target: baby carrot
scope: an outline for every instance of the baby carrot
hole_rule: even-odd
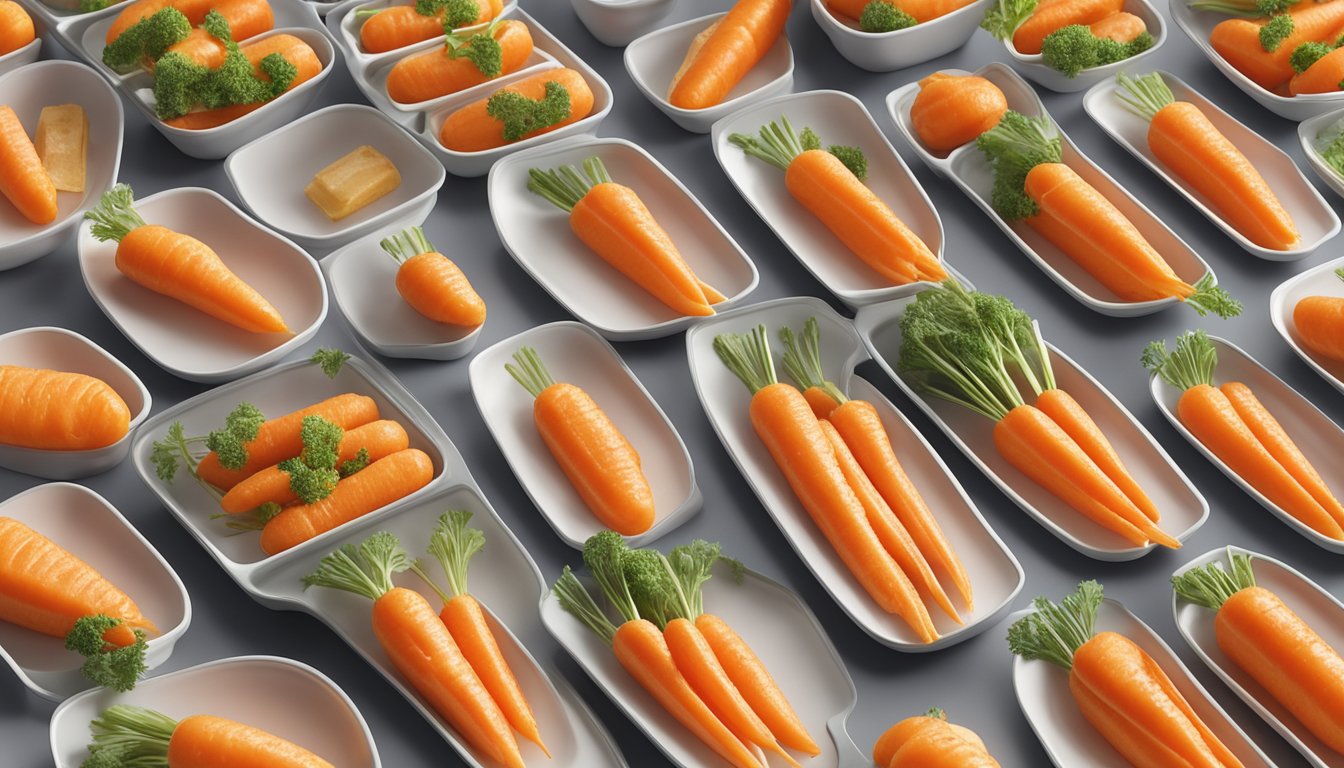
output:
[[[361,45],[366,53],[381,53],[398,49],[462,28],[487,23],[502,13],[503,0],[418,0],[414,3],[354,12],[365,19],[360,29]]]
[[[313,48],[300,38],[286,33],[279,33],[257,40],[247,41],[240,46],[241,52],[252,65],[254,76],[265,83],[271,80],[262,63],[268,56],[277,55],[293,66],[295,74],[286,87],[285,92],[291,91],[320,74],[324,67]],[[221,126],[259,109],[285,94],[281,93],[268,100],[211,108],[199,109],[163,120],[167,125],[184,130],[204,130]]]
[[[790,0],[738,0],[727,14],[697,36],[669,86],[667,100],[675,107],[690,110],[704,109],[721,103],[730,92],[765,55],[784,31],[792,5]]]
[[[947,152],[972,141],[998,123],[1008,108],[1006,97],[1000,89],[987,79],[975,75],[956,76],[937,72],[919,81],[919,91],[912,105],[910,115],[915,132],[926,147],[933,152]]]
[[[478,152],[503,146],[554,130],[586,118],[594,107],[594,95],[580,72],[566,68],[553,68],[528,77],[501,88],[489,97],[471,103],[449,114],[439,131],[439,142],[447,149],[458,152]]]
[[[1334,42],[1344,30],[1344,3],[1331,1],[1298,3],[1285,13],[1257,20],[1234,18],[1219,22],[1210,33],[1209,41],[1212,48],[1239,72],[1267,90],[1274,90],[1289,80],[1295,73],[1291,61],[1294,50],[1305,43],[1318,42]]]
[[[1300,343],[1312,353],[1337,361],[1344,361],[1344,297],[1312,295],[1301,299],[1293,307],[1293,326]],[[1337,276],[1344,281],[1344,268],[1336,270]]]
[[[102,380],[82,374],[0,364],[0,443],[44,450],[84,451],[106,447],[122,439],[128,433],[130,412],[123,399]]]
[[[948,722],[944,710],[933,708],[924,715],[907,718],[892,726],[880,736],[874,746],[873,761],[880,768],[999,768],[999,764],[989,753],[979,736],[967,728]]]
[[[1123,43],[1129,43],[1147,31],[1146,23],[1139,17],[1133,14],[1122,11],[1107,16],[1088,25],[1090,30],[1095,37]]]
[[[274,26],[274,14],[268,0],[223,0],[210,10],[226,23],[229,34],[228,39],[242,41],[271,30]],[[186,37],[170,46],[165,53],[177,53],[196,63],[209,69],[214,69],[223,64],[228,49],[225,41],[215,34],[218,30],[211,26],[212,22],[207,14],[207,21],[204,25],[193,28]],[[153,62],[148,62],[151,71]]]
[[[179,721],[153,710],[126,704],[107,707],[90,725],[94,740],[89,747],[91,757],[82,765],[159,765],[171,768],[211,768],[215,766],[283,768],[334,768],[332,764],[305,748],[253,726],[211,715],[192,715]],[[128,763],[126,755],[134,755]]]
[[[17,3],[12,0],[3,0],[0,4],[0,55],[8,54],[31,43],[36,37],[34,24],[30,15]]]
[[[455,93],[521,69],[533,52],[533,40],[527,25],[515,19],[497,21],[484,31],[468,35],[448,34],[445,39],[445,46],[409,56],[396,62],[388,73],[386,87],[389,99],[403,104],[416,103]]]
[[[1123,0],[1070,0],[1069,2],[1043,3],[1038,4],[1035,11],[1012,32],[1013,47],[1020,53],[1028,55],[1038,54],[1046,37],[1051,33],[1070,25],[1089,25],[1123,10]]]
[[[7,105],[0,105],[0,191],[24,217],[34,224],[45,225],[55,221],[58,213],[57,190],[39,157],[31,139],[13,109]]]
[[[974,0],[896,0],[890,3],[902,13],[907,14],[914,24],[921,24],[948,14],[970,4]],[[827,8],[856,22],[862,21],[866,10],[871,16],[873,3],[885,3],[889,0],[827,0]],[[865,30],[866,31],[890,31],[885,29]]]
[[[105,36],[105,44],[111,44],[128,29],[139,22],[166,8],[173,8],[185,16],[189,23],[194,26],[202,23],[207,13],[218,0],[135,0],[123,8],[109,27]]]
[[[1339,91],[1344,80],[1344,52],[1325,43],[1306,43],[1297,48],[1290,60],[1295,73],[1289,82],[1288,89],[1291,96],[1310,93],[1327,93]]]
[[[425,236],[421,227],[415,226],[380,241],[380,246],[400,265],[395,280],[397,291],[410,306],[424,316],[436,322],[467,327],[477,327],[485,321],[487,312],[485,303],[456,264],[434,249]]]

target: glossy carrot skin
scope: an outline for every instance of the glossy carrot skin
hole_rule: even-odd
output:
[[[43,166],[33,143],[13,109],[7,105],[0,105],[0,192],[27,219],[34,224],[45,225],[55,221],[58,213],[57,191],[54,184]]]
[[[1237,592],[1222,605],[1215,617],[1215,636],[1221,650],[1286,708],[1318,738],[1335,751],[1344,753],[1344,658],[1272,592],[1261,587],[1251,587]]]
[[[1003,91],[987,79],[975,75],[958,76],[935,72],[919,82],[920,89],[911,107],[910,117],[915,131],[924,145],[933,152],[947,152],[972,141],[997,124],[1009,108]]]
[[[1020,53],[1028,55],[1039,54],[1045,37],[1062,27],[1076,24],[1089,25],[1106,17],[1123,10],[1123,0],[1070,0],[1069,2],[1043,3],[1014,31],[1012,38],[1013,47]]]
[[[923,23],[951,13],[968,5],[975,0],[897,0],[893,4],[914,18],[917,23]],[[831,10],[856,21],[861,17],[863,9],[867,6],[870,0],[828,0],[827,5]]]
[[[1303,72],[1295,74],[1289,82],[1289,94],[1296,95],[1315,93],[1330,93],[1339,91],[1341,80],[1344,80],[1344,52],[1335,49],[1318,60]]]
[[[194,715],[179,721],[168,744],[168,765],[177,768],[333,768],[332,764],[307,749],[255,727],[223,718],[207,715]]]
[[[1266,20],[1227,19],[1214,26],[1209,39],[1211,47],[1238,71],[1267,90],[1274,90],[1290,80],[1295,73],[1290,63],[1291,53],[1300,45],[1307,42],[1333,42],[1344,30],[1344,1],[1330,0],[1326,2],[1301,2],[1288,11],[1294,22],[1292,33],[1272,52],[1265,51],[1259,40],[1259,32]]]
[[[82,451],[110,446],[127,435],[131,415],[125,402],[109,385],[97,378],[81,374],[0,364],[0,444],[47,450]]]
[[[218,0],[136,0],[122,9],[107,31],[104,42],[110,44],[120,36],[129,27],[163,9],[171,7],[181,12],[193,26],[200,25],[208,12]]]
[[[989,754],[981,739],[974,732],[936,717],[921,716],[909,718],[895,725],[881,736],[874,748],[874,763],[883,768],[999,768],[1000,764]]]
[[[791,0],[738,0],[693,57],[669,91],[668,100],[675,107],[690,110],[704,109],[721,103],[729,93],[766,54],[783,33],[791,8]]]
[[[467,58],[451,58],[444,49],[436,48],[399,60],[388,73],[386,87],[389,98],[395,102],[410,104],[446,96],[489,81],[488,77]],[[526,24],[510,19],[501,22],[492,36],[501,47],[501,77],[521,69],[534,49],[533,39]]]
[[[244,43],[240,47],[242,52],[252,63],[259,77],[266,78],[258,67],[259,62],[269,54],[278,53],[297,68],[297,74],[286,90],[286,94],[320,74],[324,67],[316,52],[305,41],[293,35],[282,33]],[[284,97],[283,93],[275,99],[247,104],[240,104],[192,112],[164,121],[168,126],[188,130],[205,130],[217,127],[231,122]]]
[[[1308,296],[1298,301],[1293,310],[1294,326],[1298,337],[1303,346],[1313,353],[1338,361],[1344,361],[1344,297]]]
[[[1103,39],[1109,39],[1124,43],[1130,43],[1146,31],[1146,25],[1142,19],[1135,15],[1122,11],[1109,15],[1088,25],[1094,36]]]
[[[436,322],[471,328],[481,325],[486,319],[487,310],[485,302],[474,289],[460,268],[441,253],[431,251],[419,254],[401,263],[395,279],[397,291],[407,303],[419,313]]]
[[[240,43],[274,28],[274,12],[267,0],[222,0],[213,9],[224,17],[233,40]],[[224,61],[227,51],[225,44],[202,27],[194,27],[185,39],[169,47],[167,53],[178,53],[199,64],[211,69],[219,67]]]
[[[489,96],[463,107],[450,114],[441,127],[439,134],[440,143],[447,149],[459,152],[477,152],[503,146],[509,143],[504,138],[504,123],[487,114]],[[558,82],[570,95],[570,115],[555,124],[531,132],[517,140],[520,141],[552,131],[587,117],[594,107],[594,96],[591,89],[580,73],[569,68],[558,68],[545,71],[513,83],[501,89],[517,93],[529,99],[540,99],[544,96],[547,82]]]
[[[803,395],[814,414],[819,420],[825,419],[836,409],[838,405],[832,396],[822,388],[813,386],[803,390]]]
[[[8,54],[31,43],[36,37],[34,24],[31,17],[20,5],[12,0],[3,0],[0,4],[0,55]]]
[[[444,34],[444,21],[442,12],[431,15],[418,14],[413,3],[406,5],[394,5],[383,10],[365,20],[360,29],[361,45],[366,53],[381,53],[398,49],[440,36]],[[503,0],[476,0],[479,12],[475,20],[464,26],[471,26],[488,22],[497,17],[502,12]]]

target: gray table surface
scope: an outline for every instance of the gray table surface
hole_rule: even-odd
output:
[[[836,52],[799,0],[787,29],[797,57],[796,89],[843,89],[861,98],[924,186],[944,221],[949,259],[975,283],[1004,292],[1038,318],[1046,336],[1098,377],[1147,427],[1185,470],[1212,506],[1210,518],[1180,552],[1161,550],[1131,563],[1101,563],[1077,554],[1031,520],[997,490],[870,362],[861,368],[922,430],[1023,565],[1028,579],[1015,608],[1042,594],[1058,598],[1082,578],[1095,578],[1164,638],[1221,704],[1280,767],[1306,763],[1198,661],[1176,632],[1170,608],[1169,574],[1194,556],[1231,542],[1286,560],[1336,595],[1344,594],[1344,561],[1311,545],[1252,501],[1183,440],[1156,411],[1137,357],[1146,341],[1201,326],[1235,341],[1335,419],[1344,422],[1344,398],[1293,355],[1269,324],[1267,299],[1277,283],[1340,254],[1340,238],[1302,262],[1283,264],[1258,261],[1239,248],[1111,140],[1083,113],[1080,95],[1044,94],[1048,109],[1081,148],[1164,219],[1215,267],[1223,284],[1247,305],[1240,319],[1203,320],[1181,307],[1143,318],[1114,320],[1092,313],[1051,283],[951,184],[933,177],[899,136],[882,103],[888,91],[940,68],[974,68],[1007,57],[1001,45],[982,32],[949,56],[896,73],[872,74],[853,67]],[[660,340],[619,344],[618,349],[678,428],[692,455],[706,502],[701,512],[661,542],[664,547],[696,536],[722,541],[729,552],[799,593],[826,627],[858,686],[859,702],[849,721],[850,734],[865,752],[889,724],[934,705],[978,731],[1004,766],[1044,766],[1049,762],[1015,702],[1002,624],[961,645],[930,655],[904,655],[875,643],[847,618],[793,552],[727,457],[692,391],[682,335]],[[393,690],[333,633],[309,616],[263,609],[236,586],[142,485],[129,463],[82,482],[114,503],[170,561],[193,596],[193,623],[162,672],[240,654],[276,654],[309,663],[332,677],[359,705],[388,768],[459,765],[461,761]],[[602,46],[586,31],[565,0],[523,0],[523,7],[608,79],[616,104],[598,134],[628,138],[644,146],[685,183],[757,262],[761,282],[748,301],[803,294],[820,296],[844,311],[795,260],[727,182],[704,136],[682,132],[639,94],[624,69],[621,50]],[[466,362],[384,361],[439,421],[465,457],[482,489],[549,578],[578,557],[544,523],[505,464],[470,397]],[[503,250],[487,211],[484,180],[449,178],[425,227],[432,241],[446,244],[491,308],[480,348],[526,329],[569,317]],[[0,332],[33,325],[59,325],[87,335],[133,368],[153,393],[155,413],[206,389],[168,375],[139,353],[102,315],[83,287],[72,242],[35,263],[0,274]],[[197,161],[178,152],[134,110],[128,109],[122,176],[141,196],[178,186],[206,186],[237,200],[218,161]],[[1267,112],[1225,80],[1173,24],[1167,42],[1148,62],[1180,76],[1240,120],[1286,149],[1304,167],[1293,123]],[[512,628],[545,665],[571,682],[612,732],[631,766],[663,766],[667,761],[545,633],[539,622]],[[54,705],[30,693],[10,674],[0,674],[0,766],[50,765],[47,729]],[[356,349],[355,339],[334,306],[317,339],[294,358],[320,345]],[[343,65],[337,66],[315,105],[363,101]],[[728,0],[682,0],[668,23],[724,9]],[[0,499],[38,484],[40,479],[0,470]],[[1341,201],[1312,177],[1337,210]],[[56,45],[44,57],[70,57]]]

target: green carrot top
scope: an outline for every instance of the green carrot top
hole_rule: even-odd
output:
[[[614,182],[601,159],[595,155],[584,159],[582,171],[571,164],[548,170],[533,168],[529,169],[528,190],[538,195],[567,212],[571,211],[587,194],[595,185]]]
[[[1119,87],[1116,92],[1116,97],[1132,111],[1148,120],[1152,120],[1158,111],[1175,102],[1174,95],[1160,73],[1154,72],[1132,78],[1122,72],[1115,77]]]
[[[418,14],[430,16],[443,12],[443,25],[446,31],[451,31],[469,25],[479,17],[481,11],[481,7],[476,0],[416,0],[415,9]]]
[[[1144,349],[1141,359],[1143,366],[1159,376],[1165,381],[1183,391],[1199,385],[1212,385],[1214,371],[1217,364],[1217,351],[1204,330],[1188,331],[1177,338],[1174,352],[1169,352],[1164,340],[1154,340]]]
[[[168,765],[169,743],[178,724],[177,720],[154,710],[132,705],[116,704],[105,709],[90,724],[93,740],[89,747],[90,757],[81,762],[81,768],[150,768]]]
[[[1216,611],[1230,598],[1239,591],[1256,586],[1251,557],[1243,553],[1235,553],[1229,547],[1227,554],[1231,569],[1227,570],[1221,562],[1215,562],[1189,570],[1172,578],[1172,584],[1177,595],[1188,602]]]
[[[1037,0],[998,0],[989,8],[979,26],[997,39],[1006,40],[1011,37],[1016,30],[1035,10],[1038,4]]]
[[[376,600],[394,588],[393,575],[411,569],[412,562],[395,535],[384,530],[372,534],[357,545],[346,544],[321,559],[318,569],[302,578],[304,587],[318,586],[350,592]]]
[[[1095,580],[1088,580],[1080,583],[1074,593],[1066,597],[1057,604],[1043,597],[1037,597],[1033,602],[1034,611],[1010,626],[1007,638],[1011,653],[1028,660],[1043,660],[1066,669],[1072,669],[1074,652],[1094,636],[1096,614],[1103,597],[1103,586]]]
[[[797,133],[786,116],[781,116],[780,120],[761,127],[757,137],[739,133],[730,134],[729,141],[749,155],[765,161],[783,170],[787,170],[794,159],[805,152],[822,149],[822,140],[811,128],[805,128],[801,134]],[[867,178],[868,166],[866,157],[860,147],[833,145],[826,150],[838,159],[858,180],[863,181]]]
[[[624,539],[616,532],[607,530],[593,535],[584,543],[583,560],[594,577],[604,595],[625,622],[643,618],[626,578],[624,562],[630,551]],[[613,640],[617,628],[567,565],[552,590],[562,608],[573,615],[592,631],[609,643]]]
[[[414,226],[380,240],[380,247],[399,264],[423,253],[432,253],[436,250],[424,234],[422,227]]]
[[[134,208],[134,194],[132,188],[124,183],[118,183],[102,195],[97,205],[84,213],[83,218],[93,222],[90,231],[93,237],[100,241],[114,240],[118,242],[133,230],[147,225]]]
[[[286,91],[298,75],[297,67],[278,52],[267,55],[254,66],[233,39],[227,20],[218,11],[212,10],[207,13],[202,27],[225,45],[226,52],[223,64],[211,69],[178,52],[167,52],[156,61],[154,83],[155,110],[159,118],[167,120],[187,114],[199,104],[209,109],[235,105],[270,101]],[[258,70],[266,77],[258,76]]]
[[[1030,117],[1009,109],[995,127],[981,134],[976,141],[976,146],[984,155],[994,174],[994,179],[990,202],[995,211],[1004,219],[1010,221],[1029,217],[1039,212],[1039,207],[1026,193],[1024,188],[1027,175],[1037,164],[1062,162],[1062,145],[1057,130],[1046,116]]]
[[[326,376],[331,379],[335,379],[347,361],[351,360],[351,355],[337,348],[324,348],[317,349],[310,357],[308,362],[320,366]]]
[[[428,553],[438,561],[446,576],[450,596],[468,595],[468,570],[471,559],[484,549],[486,540],[484,532],[468,525],[474,513],[467,510],[449,510],[440,517],[428,543]]]
[[[784,343],[786,352],[780,361],[786,372],[796,383],[800,389],[818,388],[824,391],[838,404],[846,403],[849,398],[831,381],[826,379],[820,353],[820,336],[818,320],[814,317],[809,317],[805,322],[800,340],[789,327],[782,327],[779,332],[780,339]]]
[[[506,371],[535,398],[544,391],[556,383],[535,349],[529,346],[524,346],[514,353],[513,357],[514,363],[505,365]]]
[[[752,394],[778,382],[775,370],[766,327],[761,324],[745,333],[724,333],[716,335],[713,341],[713,349],[725,366],[737,376]]]

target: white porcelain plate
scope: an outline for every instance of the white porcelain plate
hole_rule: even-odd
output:
[[[1323,296],[1344,298],[1344,279],[1336,275],[1336,270],[1344,268],[1344,257],[1311,268],[1285,281],[1274,290],[1270,298],[1270,318],[1275,328],[1297,355],[1335,388],[1344,393],[1344,361],[1331,360],[1308,350],[1303,346],[1298,336],[1293,318],[1294,310],[1298,302],[1309,296]]]

